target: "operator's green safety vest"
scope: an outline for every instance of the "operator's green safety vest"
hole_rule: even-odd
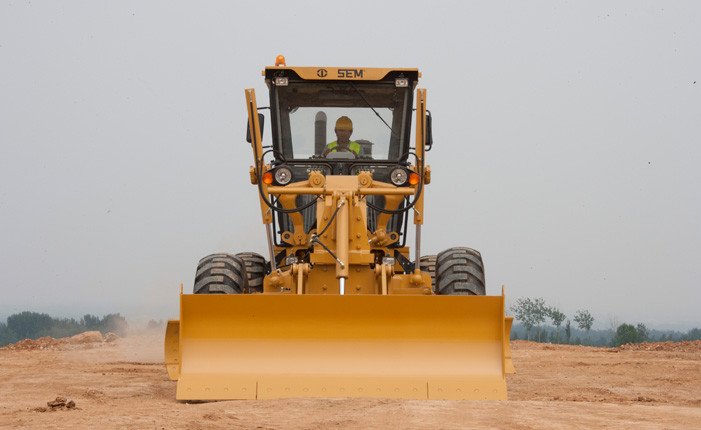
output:
[[[349,149],[357,155],[359,155],[360,149],[361,149],[360,145],[356,142],[352,141],[350,141],[348,149]],[[327,145],[327,149],[329,149],[331,153],[332,152],[338,152],[336,148],[338,145],[337,141],[333,141]]]

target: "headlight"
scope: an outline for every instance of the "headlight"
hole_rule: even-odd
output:
[[[292,178],[292,174],[291,170],[287,167],[282,166],[276,169],[274,174],[274,178],[276,182],[280,185],[286,185],[291,182]]]
[[[403,168],[396,168],[391,171],[390,175],[390,179],[393,184],[397,186],[402,186],[406,184],[408,177],[407,171]]]

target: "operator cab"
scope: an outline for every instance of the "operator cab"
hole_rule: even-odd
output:
[[[305,68],[293,69],[276,67],[266,69],[266,81],[270,90],[271,128],[275,164],[285,163],[292,171],[292,182],[305,180],[311,170],[317,170],[326,175],[354,175],[364,170],[372,172],[374,180],[388,181],[390,169],[398,164],[406,165],[408,159],[411,126],[413,91],[418,79],[418,70],[368,69],[323,69]],[[351,120],[350,151],[335,130],[337,122],[342,116]],[[319,79],[319,75],[338,76],[341,70],[354,70],[353,74],[346,72],[342,75],[359,76],[364,79]],[[332,152],[324,153],[331,143],[337,146]],[[309,69],[313,69],[312,79],[308,79]],[[369,81],[365,77],[377,78]]]
[[[413,111],[413,93],[420,75],[417,69],[380,69],[372,68],[356,69],[303,67],[293,68],[275,66],[266,68],[264,72],[270,96],[272,155],[271,167],[276,171],[285,166],[284,183],[275,179],[276,186],[308,180],[310,171],[318,171],[325,175],[356,175],[363,171],[370,172],[374,180],[392,184],[390,173],[398,167],[409,167],[410,159],[411,124]],[[393,246],[403,247],[406,240],[407,216],[406,212],[392,216],[386,227],[387,232],[396,232],[403,238]],[[292,223],[288,215],[280,213],[275,221],[275,245],[286,246],[278,238],[281,233],[292,228]],[[316,227],[316,208],[310,207],[301,211],[306,234]],[[342,117],[349,119],[352,125],[337,128],[351,129],[350,142],[344,141],[341,133],[337,134],[336,129]],[[367,220],[369,230],[375,232],[378,212],[368,207]],[[296,207],[302,207],[314,200],[313,196],[301,195],[296,198]],[[384,196],[367,196],[368,202],[377,207],[384,207]],[[403,201],[398,209],[406,206]],[[329,150],[335,144],[335,150]]]

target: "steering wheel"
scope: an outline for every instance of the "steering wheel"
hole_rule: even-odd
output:
[[[330,152],[326,155],[326,159],[340,159],[338,160],[345,159],[343,160],[348,159],[354,160],[356,157],[354,153],[352,152]]]

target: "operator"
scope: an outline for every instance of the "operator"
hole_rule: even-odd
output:
[[[341,116],[337,121],[335,127],[335,131],[337,138],[337,140],[328,144],[325,149],[322,155],[325,157],[331,152],[351,152],[357,159],[361,148],[359,143],[350,140],[350,137],[353,131],[353,125],[351,119],[346,116]]]

